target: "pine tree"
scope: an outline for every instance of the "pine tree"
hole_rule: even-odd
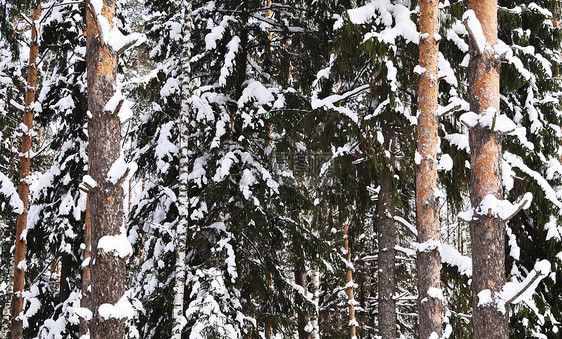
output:
[[[116,94],[116,82],[117,60],[119,48],[112,39],[116,29],[114,21],[115,13],[115,1],[89,1],[86,5],[86,28],[87,46],[86,50],[88,89],[88,110],[92,116],[88,124],[89,143],[88,148],[89,170],[94,183],[89,191],[91,214],[92,242],[92,261],[91,270],[92,302],[91,306],[93,315],[90,329],[92,338],[125,338],[124,324],[121,320],[130,316],[131,305],[124,295],[125,289],[125,257],[130,256],[131,247],[126,237],[123,225],[123,192],[121,185],[127,173],[121,153],[121,131],[120,110],[123,103]]]
[[[23,203],[23,209],[22,213],[18,215],[16,225],[14,271],[14,293],[12,309],[12,325],[11,332],[12,338],[22,338],[23,322],[22,316],[23,308],[23,294],[25,282],[25,276],[26,264],[25,260],[26,244],[26,234],[24,234],[27,224],[29,189],[28,177],[30,173],[31,159],[31,137],[33,121],[33,116],[37,78],[37,58],[39,46],[38,29],[39,20],[41,16],[41,3],[39,0],[33,12],[33,22],[31,26],[31,39],[29,53],[29,63],[25,95],[24,124],[26,129],[23,130],[22,141],[20,169],[20,182],[18,188],[19,197]]]
[[[83,231],[86,195],[78,189],[87,167],[86,143],[87,137],[85,132],[87,99],[85,94],[86,82],[85,76],[86,68],[84,60],[77,54],[84,45],[82,21],[79,4],[57,5],[52,4],[46,8],[42,28],[43,47],[39,50],[43,56],[43,65],[45,77],[42,81],[40,93],[37,100],[41,108],[37,115],[37,120],[44,130],[52,130],[39,150],[52,158],[52,164],[39,178],[33,193],[28,224],[28,236],[29,276],[32,282],[29,289],[34,292],[33,302],[40,303],[40,309],[26,311],[28,325],[25,333],[25,337],[47,337],[65,334],[70,336],[78,334],[78,307],[84,305],[80,302]]]
[[[471,228],[473,271],[472,289],[473,293],[473,312],[474,336],[480,338],[508,338],[508,313],[499,309],[494,300],[496,293],[500,293],[506,282],[505,269],[505,222],[491,206],[486,205],[486,201],[503,198],[502,177],[502,134],[494,129],[495,122],[500,111],[499,80],[500,65],[493,47],[497,42],[497,1],[470,0],[469,7],[473,11],[470,25],[481,26],[484,41],[478,36],[470,41],[470,60],[468,70],[470,109],[478,115],[479,121],[470,129],[471,173],[471,203],[474,215],[470,224]],[[488,118],[491,123],[485,124]]]
[[[439,203],[437,193],[437,176],[439,143],[437,113],[438,103],[438,33],[439,13],[438,2],[428,0],[420,2],[420,41],[419,64],[422,69],[420,76],[418,105],[419,109],[418,119],[416,163],[416,210],[419,246],[418,251],[418,303],[420,330],[420,338],[441,337],[442,333],[441,319],[442,315],[442,295],[440,277],[441,256],[439,251],[440,243]]]

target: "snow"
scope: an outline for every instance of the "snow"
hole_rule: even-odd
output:
[[[236,162],[237,162],[237,159],[233,152],[228,152],[220,161],[219,165],[217,168],[216,174],[214,175],[213,180],[216,182],[222,181],[230,172],[230,169],[232,165]]]
[[[558,199],[555,191],[544,177],[539,173],[531,169],[526,165],[520,157],[509,152],[505,151],[503,157],[511,166],[517,168],[535,180],[541,188],[545,194],[545,197],[549,200],[556,206],[562,210],[562,203]]]
[[[493,107],[488,107],[484,113],[480,115],[473,112],[469,112],[465,113],[460,116],[460,121],[464,123],[468,127],[472,128],[479,124],[484,127],[489,127],[496,131],[503,133],[510,133],[516,130],[516,126],[514,122],[509,118],[505,115],[497,115],[497,110]]]
[[[103,42],[111,47],[115,52],[123,52],[123,48],[128,45],[131,47],[141,45],[146,39],[146,35],[139,33],[133,33],[126,36],[114,25],[110,24],[107,18],[103,16],[102,12],[103,6],[103,0],[95,0],[89,1],[99,26],[98,32]]]
[[[83,307],[78,307],[80,308],[74,308],[73,311],[75,315],[86,320],[91,320],[92,318],[92,311],[87,308]]]
[[[101,237],[98,243],[98,249],[107,254],[112,254],[121,258],[126,258],[130,256],[133,252],[131,244],[128,240],[125,233],[123,232],[116,235],[108,235]]]
[[[458,213],[458,218],[464,221],[468,222],[472,220],[474,215],[474,210],[471,208],[468,209],[468,210]]]
[[[265,87],[261,82],[253,80],[249,80],[246,87],[245,87],[239,100],[238,101],[238,107],[241,108],[247,103],[254,100],[260,105],[265,105],[269,104],[275,100],[275,98],[273,95],[273,90]]]
[[[131,177],[138,167],[135,162],[126,163],[122,156],[115,160],[108,172],[106,178],[106,180],[110,182],[115,185],[121,179],[125,179],[123,182],[125,182],[126,178],[124,178],[126,172],[128,178]],[[129,171],[128,174],[127,170]]]
[[[389,61],[386,61],[387,73],[387,79],[390,85],[391,89],[392,92],[396,92],[398,88],[397,79],[396,79],[398,71],[391,60],[387,60]]]
[[[318,93],[314,93],[311,104],[313,109],[317,109],[322,107],[336,111],[346,116],[351,119],[354,123],[358,124],[358,114],[354,111],[347,107],[341,106],[336,106],[335,104],[340,101],[359,94],[365,90],[369,89],[369,84],[365,84],[349,91],[343,94],[335,94],[322,99],[318,99],[317,94]],[[373,116],[377,116],[376,110]]]
[[[422,161],[422,157],[416,149],[416,151],[414,157],[414,162],[416,165],[420,165]]]
[[[116,114],[119,118],[121,123],[125,123],[134,115],[130,107],[131,106],[131,102],[125,98],[125,96],[121,93],[121,89],[117,88],[114,94],[108,101],[104,107],[104,111],[112,114]],[[116,110],[119,106],[119,110],[117,113]]]
[[[468,277],[472,277],[472,259],[469,257],[461,255],[456,248],[448,244],[443,243],[441,249],[441,258],[442,262],[457,267],[459,273]]]
[[[469,146],[469,142],[468,137],[466,134],[454,133],[453,134],[449,134],[445,136],[445,138],[450,144],[454,146],[460,150],[464,150],[468,153],[470,151]]]
[[[444,301],[444,299],[443,292],[441,288],[438,288],[430,287],[427,292],[427,293],[429,297],[443,301]]]
[[[458,21],[453,24],[453,25],[451,29],[447,30],[447,34],[446,38],[454,43],[458,49],[462,52],[467,53],[469,49],[469,48],[468,44],[458,35],[467,35],[468,33],[464,25],[463,25]]]
[[[450,155],[446,154],[442,154],[442,155],[439,161],[438,170],[451,171],[453,167],[453,160]]]
[[[23,213],[24,209],[24,205],[18,194],[16,189],[11,181],[4,174],[0,172],[0,193],[7,197],[9,199],[9,203],[11,207],[15,213],[19,214]]]
[[[141,33],[132,33],[127,35],[123,35],[121,31],[117,27],[113,27],[109,33],[108,45],[112,47],[113,50],[119,52],[123,52],[125,47],[130,48],[135,47],[140,45],[146,41],[146,36]]]
[[[423,74],[426,70],[427,69],[419,65],[416,65],[414,68],[413,72],[419,75]]]
[[[399,216],[393,216],[393,219],[401,223],[408,228],[409,231],[416,236],[418,235],[418,233],[416,227],[412,224],[403,218]],[[380,189],[380,185],[378,188]]]
[[[533,197],[532,193],[527,192],[523,197],[520,203],[516,204],[513,204],[507,200],[498,200],[494,195],[489,194],[484,197],[476,211],[477,214],[486,215],[492,215],[500,218],[506,220],[513,216],[520,208],[525,209],[529,207]]]
[[[227,25],[229,21],[233,21],[236,19],[230,16],[224,16],[222,20],[218,26],[212,28],[210,32],[205,36],[205,42],[207,51],[208,50],[212,50],[216,48],[217,46],[217,41],[221,39],[222,39],[223,36],[225,32],[225,28]]]
[[[97,15],[101,15],[103,6],[103,0],[90,0],[90,4],[92,5],[94,12]]]
[[[82,182],[86,184],[93,188],[97,187],[97,182],[89,175],[84,175]]]
[[[421,243],[415,244],[415,246],[418,252],[429,252],[435,249],[441,251],[441,242],[438,241],[433,239],[431,239]]]
[[[160,90],[160,97],[165,98],[174,94],[179,93],[180,93],[181,84],[180,80],[176,78],[171,77],[166,80],[166,82],[164,85]]]
[[[228,52],[226,53],[224,63],[220,71],[219,86],[225,86],[227,81],[228,76],[230,75],[234,67],[235,63],[236,53],[239,48],[240,40],[239,36],[235,36],[227,45]]]
[[[438,77],[439,79],[443,78],[446,82],[452,86],[457,87],[458,85],[457,79],[455,75],[455,73],[450,64],[445,58],[441,52],[439,52],[438,57]]]
[[[465,25],[467,30],[473,39],[476,48],[478,52],[478,54],[482,54],[487,44],[485,36],[481,26],[480,22],[476,16],[475,12],[472,10],[467,10],[463,15],[462,20]]]
[[[17,265],[17,268],[22,271],[26,271],[27,269],[27,263],[25,259],[21,260]]]
[[[492,298],[492,291],[489,289],[484,289],[477,294],[478,300],[478,306],[487,306],[494,303],[492,302],[494,302]]]
[[[99,306],[98,311],[99,316],[106,320],[111,318],[118,319],[131,319],[134,315],[134,309],[129,301],[126,296],[122,296],[119,301],[115,304],[106,303]]]
[[[522,282],[509,282],[505,284],[500,294],[501,299],[505,302],[512,300],[513,305],[520,302],[531,299],[538,285],[543,278],[547,277],[551,270],[551,263],[547,260],[542,260],[535,263],[533,271],[532,270]]]
[[[554,216],[550,216],[549,223],[548,221],[545,225],[545,230],[547,233],[546,237],[546,241],[547,241],[554,238],[554,239],[558,241],[562,240],[562,227],[557,225],[557,220]]]

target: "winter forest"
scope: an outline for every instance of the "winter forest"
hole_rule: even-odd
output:
[[[562,35],[561,0],[311,0],[168,0],[0,0],[0,338],[156,338],[246,338],[257,339],[382,338],[463,339],[562,338]]]

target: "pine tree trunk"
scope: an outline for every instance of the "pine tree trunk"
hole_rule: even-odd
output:
[[[304,262],[304,256],[301,242],[296,235],[293,241],[294,242],[295,258],[294,269],[295,283],[303,288],[305,295],[307,292],[307,277],[306,270],[303,264]],[[311,339],[311,333],[306,331],[305,328],[308,323],[308,318],[306,312],[302,311],[298,311],[297,318],[298,331],[298,335],[299,339]]]
[[[440,279],[441,256],[438,245],[440,240],[439,205],[436,195],[438,178],[437,171],[437,158],[439,147],[437,108],[438,88],[438,41],[434,38],[438,34],[439,16],[439,2],[435,0],[421,0],[420,5],[420,39],[419,64],[426,70],[420,75],[419,90],[419,106],[417,152],[422,161],[416,167],[416,204],[418,235],[418,242],[428,248],[417,252],[418,270],[418,298],[420,339],[428,339],[434,332],[440,338],[442,334],[442,307]]]
[[[60,268],[61,266],[60,277],[60,282],[59,303],[61,303],[68,299],[70,295],[70,289],[69,280],[71,273],[72,256],[68,253],[64,253],[61,257]]]
[[[183,52],[181,60],[182,76],[182,95],[180,121],[180,133],[179,194],[178,200],[179,220],[176,237],[177,235],[176,251],[174,308],[173,312],[174,320],[174,326],[172,332],[172,337],[176,339],[181,339],[181,334],[184,323],[183,309],[184,307],[184,294],[186,274],[186,267],[185,263],[186,251],[187,230],[189,221],[189,185],[188,181],[189,167],[188,159],[189,143],[189,119],[190,109],[189,100],[192,93],[190,60],[191,58],[191,33],[193,28],[192,13],[192,4],[190,0],[183,0],[184,17],[183,34]]]
[[[22,337],[23,324],[22,320],[19,316],[23,311],[23,293],[25,282],[25,262],[26,242],[24,230],[26,230],[29,198],[29,184],[27,180],[30,173],[31,163],[31,136],[33,124],[33,105],[35,100],[37,77],[37,67],[36,63],[39,49],[38,34],[38,27],[41,14],[41,2],[39,1],[33,12],[33,20],[31,28],[31,39],[29,57],[29,63],[25,96],[24,123],[27,133],[24,132],[22,136],[22,142],[20,164],[20,180],[18,190],[19,197],[23,203],[24,209],[22,213],[17,217],[16,226],[14,273],[14,293],[12,309],[12,330],[11,334],[13,339]]]
[[[392,183],[392,174],[387,168],[381,177],[377,208],[378,236],[378,257],[379,275],[378,284],[379,292],[378,296],[379,334],[383,339],[396,339],[396,309],[394,297],[396,284],[395,273],[395,249],[396,239],[394,222],[392,218],[393,208],[391,195]]]
[[[120,156],[120,148],[121,124],[116,112],[105,111],[104,107],[115,92],[117,65],[117,53],[106,43],[102,43],[93,14],[93,6],[87,2],[86,17],[88,100],[88,109],[93,117],[89,121],[89,143],[88,147],[89,169],[92,177],[98,185],[90,190],[92,253],[91,278],[91,304],[93,317],[90,323],[91,339],[110,338],[125,338],[124,321],[112,317],[105,319],[99,315],[99,307],[103,304],[116,304],[124,295],[125,271],[125,260],[114,253],[105,253],[97,247],[101,237],[118,235],[122,233],[123,219],[123,188],[106,179],[109,169]],[[106,18],[111,30],[115,20],[115,0],[104,0],[101,15]]]
[[[477,209],[484,197],[490,194],[501,200],[503,193],[501,168],[502,162],[501,134],[491,131],[490,127],[477,124],[470,130],[471,172],[471,204],[474,210],[474,215],[470,224],[471,228],[473,268],[473,313],[474,337],[492,339],[508,338],[508,313],[500,312],[495,302],[480,303],[479,294],[490,292],[493,299],[506,283],[505,270],[505,221],[492,215],[488,216],[487,211],[480,213]],[[498,115],[500,102],[499,91],[499,79],[500,61],[493,49],[488,46],[481,55],[477,54],[475,47],[471,40],[470,47],[470,61],[468,70],[470,91],[469,96],[471,111],[483,116],[489,108],[494,108]],[[497,41],[497,0],[470,0],[469,6],[475,13],[481,24],[487,43],[492,47]]]
[[[81,307],[91,309],[91,294],[90,285],[91,276],[90,267],[91,261],[88,265],[82,268],[82,290],[81,301],[80,303]],[[84,245],[85,245],[83,257],[84,261],[89,258],[91,260],[91,227],[90,200],[88,195],[86,203],[85,219],[84,238]],[[79,332],[80,336],[86,335],[89,330],[89,321],[81,317]]]
[[[351,265],[352,265],[351,258],[351,252],[349,246],[349,242],[348,235],[349,225],[345,224],[344,227],[344,246],[346,253],[346,260],[348,266],[346,272],[346,292],[348,299],[348,315],[349,323],[348,321],[349,331],[349,337],[352,339],[356,338],[356,333],[355,304],[353,282],[352,272]]]

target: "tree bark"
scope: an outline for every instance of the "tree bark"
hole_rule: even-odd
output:
[[[396,238],[394,222],[392,218],[393,212],[393,207],[391,195],[392,183],[392,174],[389,169],[385,169],[380,179],[380,188],[377,207],[378,237],[378,257],[379,275],[378,284],[379,292],[378,297],[379,335],[384,339],[392,339],[396,338],[396,309],[394,296],[396,283],[395,274],[395,250]]]
[[[191,55],[191,33],[193,29],[192,12],[192,4],[190,0],[183,0],[184,17],[183,30],[183,52],[181,60],[182,76],[182,95],[180,121],[180,146],[179,181],[179,193],[178,202],[179,220],[177,228],[176,261],[175,269],[174,306],[173,314],[174,318],[174,326],[172,332],[172,338],[177,339],[181,339],[181,334],[184,323],[185,323],[183,314],[184,302],[184,294],[186,275],[186,268],[185,261],[186,253],[187,231],[189,220],[189,184],[188,180],[189,170],[189,153],[189,120],[190,109],[189,100],[192,94],[191,75],[191,67],[190,63]]]
[[[346,292],[348,299],[348,314],[349,324],[348,322],[349,330],[349,338],[354,339],[356,336],[356,327],[355,310],[354,306],[355,306],[354,292],[352,272],[351,265],[352,265],[351,258],[351,251],[350,251],[348,235],[349,225],[345,224],[344,227],[344,248],[346,252],[346,260],[348,266],[346,272]]]
[[[303,265],[304,261],[304,256],[301,242],[296,235],[293,241],[294,242],[295,258],[294,269],[295,283],[303,288],[304,293],[307,294],[307,277],[306,270]],[[298,311],[297,318],[298,331],[298,335],[299,339],[311,339],[311,333],[306,331],[305,328],[308,323],[307,313],[303,311]]]
[[[11,335],[13,339],[22,337],[23,324],[22,320],[19,316],[23,311],[23,293],[25,282],[25,266],[26,236],[24,232],[26,229],[28,212],[29,196],[29,183],[27,180],[30,173],[31,165],[31,136],[33,125],[33,106],[35,99],[37,80],[37,67],[36,63],[39,49],[38,34],[38,27],[41,14],[41,1],[39,1],[33,12],[33,21],[31,27],[31,37],[29,57],[29,63],[25,96],[25,104],[23,122],[27,131],[23,131],[20,164],[20,180],[18,190],[19,197],[22,201],[24,206],[23,212],[18,215],[16,222],[15,255],[14,265],[13,269],[14,273],[14,294],[12,304],[12,330]]]
[[[81,307],[91,309],[91,291],[90,289],[91,281],[90,263],[82,268],[82,292],[80,305]],[[84,261],[89,258],[91,261],[91,224],[90,201],[88,194],[86,205],[85,217],[84,240],[84,245],[85,245],[83,257]],[[89,320],[81,318],[79,332],[80,336],[86,335],[89,330]]]
[[[320,272],[318,268],[314,268],[312,275],[312,289],[314,305],[314,314],[311,320],[312,325],[313,329],[312,335],[312,339],[320,339],[319,322],[319,304],[320,282]]]
[[[438,178],[437,171],[437,157],[439,149],[438,122],[437,114],[438,96],[438,42],[435,37],[438,33],[439,17],[439,2],[435,0],[421,0],[420,5],[420,34],[419,65],[426,70],[420,75],[419,90],[419,104],[417,152],[421,160],[416,167],[416,204],[418,235],[418,242],[425,247],[417,252],[418,272],[418,298],[420,339],[428,339],[434,332],[440,338],[442,334],[442,307],[440,277],[441,256],[438,245],[440,240],[439,215],[439,204],[436,195]]]
[[[10,313],[11,315],[11,309],[13,289],[14,284],[13,277],[14,272],[10,269],[9,279],[4,307],[2,319],[2,324],[0,332],[0,338],[7,338],[11,318]]]
[[[69,280],[71,273],[72,256],[68,253],[64,253],[61,257],[60,268],[61,266],[60,275],[60,286],[59,299],[59,303],[63,303],[70,295],[70,289]]]
[[[116,304],[124,294],[125,270],[125,259],[113,253],[105,253],[97,247],[101,237],[121,234],[123,223],[123,188],[107,180],[107,173],[120,154],[121,123],[116,113],[107,111],[103,108],[115,92],[117,65],[117,52],[101,39],[93,12],[95,7],[86,0],[87,71],[88,87],[88,109],[92,116],[89,122],[89,144],[88,148],[89,166],[92,177],[98,185],[90,190],[92,253],[91,278],[91,304],[93,317],[90,323],[91,338],[125,338],[124,321],[113,317],[105,319],[100,316],[99,307],[103,304]],[[100,15],[107,19],[110,29],[114,27],[115,15],[115,0],[104,0]]]
[[[487,303],[480,302],[479,293],[485,290],[490,290],[493,301],[497,293],[501,291],[506,282],[505,271],[505,221],[492,215],[488,216],[487,211],[479,211],[478,208],[483,198],[489,194],[501,200],[503,195],[501,165],[502,150],[501,146],[502,138],[500,133],[492,131],[489,126],[476,125],[470,130],[471,172],[471,203],[474,213],[471,224],[473,275],[472,285],[473,295],[473,321],[475,338],[508,338],[508,311],[501,313],[494,301]],[[486,114],[488,108],[494,108],[498,115],[500,106],[499,87],[500,60],[491,46],[497,43],[497,0],[470,0],[469,6],[475,13],[481,24],[488,45],[481,55],[477,54],[474,42],[470,41],[470,61],[468,70],[470,110],[481,115]]]

